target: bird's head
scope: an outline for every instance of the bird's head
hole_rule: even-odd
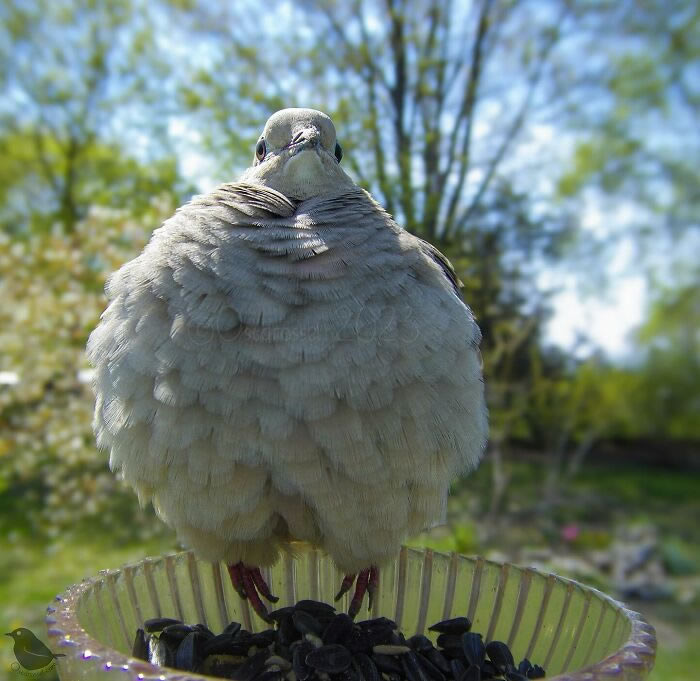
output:
[[[16,641],[20,640],[29,636],[34,636],[28,629],[24,628],[18,628],[10,632],[6,633],[5,635],[9,636],[16,640]]]
[[[327,115],[317,110],[300,108],[289,108],[277,112],[269,118],[256,145],[253,166],[248,169],[240,179],[244,182],[264,185],[278,191],[291,199],[304,200],[327,193],[335,193],[344,186],[351,187],[355,184],[339,165],[342,157],[342,150],[336,139],[335,126]]]

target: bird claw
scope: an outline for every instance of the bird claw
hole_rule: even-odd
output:
[[[279,601],[278,597],[273,596],[258,567],[247,567],[241,562],[236,564],[227,566],[231,580],[232,585],[234,589],[243,600],[247,599],[255,612],[266,622],[270,622],[268,611],[260,597],[261,595],[269,601],[273,603]]]
[[[371,610],[373,603],[375,594],[378,587],[379,579],[379,571],[377,566],[371,566],[370,569],[368,583],[367,587],[368,601],[368,608]]]
[[[344,576],[340,589],[334,599],[337,602],[343,595],[349,591],[353,584],[355,580],[356,574],[349,574]]]
[[[253,582],[258,593],[271,603],[276,603],[279,601],[279,597],[274,596],[271,592],[269,587],[261,573],[259,568],[257,567],[250,571]]]
[[[373,566],[363,570],[358,573],[354,593],[348,611],[349,616],[353,618],[358,614],[361,608],[365,593],[367,593],[368,599],[368,607],[371,609],[378,584],[378,578],[379,572],[377,566]],[[355,574],[345,575],[339,591],[335,598],[336,601],[349,591],[355,581]]]

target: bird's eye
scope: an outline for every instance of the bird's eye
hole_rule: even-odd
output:
[[[343,155],[342,147],[336,141],[335,152],[335,156],[339,164],[341,160]]]
[[[260,139],[257,144],[255,151],[256,157],[259,162],[263,161],[266,155],[266,145],[264,139]]]

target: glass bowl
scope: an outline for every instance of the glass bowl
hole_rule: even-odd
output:
[[[472,629],[483,634],[485,641],[498,640],[508,643],[517,661],[525,657],[545,668],[551,681],[645,680],[653,665],[656,647],[655,630],[638,614],[595,589],[555,575],[479,558],[403,547],[396,561],[380,570],[380,584],[370,613],[364,608],[357,619],[384,616],[394,619],[406,636],[426,632],[427,626],[444,619],[466,615],[473,623]],[[107,570],[68,589],[48,609],[47,624],[50,649],[66,655],[57,660],[61,681],[155,679],[184,681],[211,677],[159,667],[130,657],[136,629],[146,619],[159,616],[173,617],[189,623],[203,622],[216,633],[233,619],[252,632],[269,628],[233,590],[225,566],[201,561],[188,551],[143,560],[116,570]],[[291,605],[303,597],[332,603],[342,577],[330,559],[319,550],[297,544],[294,555],[285,555],[274,567],[262,571],[275,595],[281,598],[275,607]],[[335,605],[347,611],[348,594]]]

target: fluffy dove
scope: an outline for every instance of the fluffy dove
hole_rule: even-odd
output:
[[[137,492],[142,503],[152,502],[157,512],[202,559],[227,563],[234,587],[264,618],[267,611],[259,596],[275,601],[258,568],[273,564],[293,540],[306,541],[323,548],[345,575],[339,596],[356,584],[349,611],[354,616],[376,587],[379,567],[394,559],[404,538],[443,521],[450,480],[476,466],[483,452],[487,431],[477,323],[461,298],[458,281],[448,260],[429,244],[403,230],[339,165],[342,154],[331,118],[312,109],[286,109],[271,115],[256,146],[254,163],[237,182],[224,184],[184,205],[156,231],[142,253],[111,276],[106,288],[109,304],[88,342],[88,357],[96,368],[94,429],[99,446],[110,451],[110,463]]]

